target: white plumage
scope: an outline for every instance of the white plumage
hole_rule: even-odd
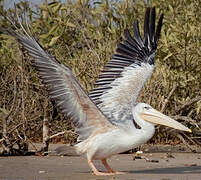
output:
[[[141,89],[144,85],[147,80],[148,79],[149,79],[153,71],[154,67],[153,65],[143,63],[140,65],[136,65],[134,64],[127,67],[126,66],[124,70],[121,74],[121,77],[113,81],[110,86],[113,88],[107,90],[101,95],[99,100],[103,102],[97,105],[106,115],[111,113],[112,112],[113,117],[112,121],[115,123],[118,123],[122,121],[124,124],[130,122],[124,122],[125,121],[130,121],[129,117],[128,119],[119,118],[120,113],[121,114],[130,114],[132,108],[135,104],[137,100],[138,95]]]

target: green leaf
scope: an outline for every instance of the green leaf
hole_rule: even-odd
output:
[[[167,59],[173,55],[174,54],[170,53],[163,59],[165,61]]]
[[[0,111],[4,113],[6,115],[10,112],[4,108],[0,108]]]
[[[49,46],[53,46],[57,41],[60,37],[60,35],[58,36],[56,36],[52,38],[49,44]]]
[[[52,12],[57,13],[61,8],[62,4],[60,3],[59,3],[54,7],[54,11]]]
[[[42,39],[45,39],[49,37],[49,36],[48,32],[47,34],[44,34],[40,35],[41,40]]]
[[[76,27],[73,23],[69,22],[66,23],[67,26],[75,28]]]
[[[48,35],[50,35],[54,34],[59,26],[57,25],[56,25],[52,27],[48,33]]]

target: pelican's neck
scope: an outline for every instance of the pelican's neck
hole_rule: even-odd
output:
[[[151,123],[146,121],[141,118],[140,118],[139,114],[135,111],[133,109],[133,114],[134,120],[142,130],[147,130],[151,131],[151,130],[155,132],[155,129],[154,124]]]
[[[137,132],[141,134],[141,138],[143,139],[144,143],[149,140],[153,136],[155,132],[155,128],[154,125],[146,121],[145,121],[141,118],[140,117],[137,112],[133,111],[133,115],[135,122],[139,125],[141,129],[137,130],[139,131]]]

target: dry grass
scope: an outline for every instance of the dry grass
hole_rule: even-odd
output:
[[[190,137],[182,133],[180,137],[173,133],[168,133],[161,128],[157,128],[159,132],[151,142],[176,143],[182,141],[181,137],[194,143],[200,143],[201,111],[201,93],[200,89],[201,85],[201,53],[200,49],[201,41],[201,31],[200,27],[201,7],[198,0],[192,1],[185,0],[181,1],[153,1],[152,3],[157,9],[159,15],[163,11],[165,14],[164,24],[156,58],[156,67],[155,72],[142,91],[139,100],[147,103],[182,122],[195,131]],[[43,4],[38,7],[38,15],[34,16],[27,3],[21,3],[20,7],[25,7],[28,9],[32,33],[39,39],[41,44],[53,54],[63,63],[70,67],[82,85],[89,91],[105,63],[110,59],[115,49],[118,42],[122,41],[123,30],[127,27],[132,30],[132,24],[135,19],[139,19],[142,26],[144,11],[144,4],[140,1],[135,3],[128,1],[112,5],[106,1],[95,8],[88,6],[88,1],[75,1],[74,3],[70,2],[66,5],[58,3],[54,3],[47,5]],[[27,139],[30,141],[40,141],[42,136],[42,119],[47,116],[51,125],[51,134],[58,132],[71,129],[70,124],[59,114],[50,101],[47,101],[47,94],[44,87],[39,80],[34,69],[30,67],[30,59],[19,45],[11,38],[1,33],[0,38],[0,75],[1,79],[0,86],[0,121],[7,120],[9,136],[14,137],[12,143],[16,143],[16,140]],[[57,139],[53,141],[66,141],[74,142],[74,134],[67,134],[61,139]],[[1,18],[0,26],[6,26],[6,22]],[[12,14],[13,9],[6,13]],[[0,129],[4,128],[0,124]],[[194,137],[193,142],[190,138]]]

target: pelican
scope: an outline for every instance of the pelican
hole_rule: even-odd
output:
[[[33,65],[36,69],[40,78],[47,88],[50,98],[55,101],[58,108],[66,118],[71,117],[75,131],[79,136],[75,148],[79,154],[86,154],[89,166],[95,175],[106,175],[121,174],[121,172],[116,172],[108,165],[107,160],[111,156],[134,148],[148,141],[154,135],[155,129],[155,125],[159,124],[171,127],[179,130],[191,132],[191,130],[180,123],[161,113],[153,108],[149,105],[144,103],[138,103],[137,98],[141,89],[150,77],[154,69],[154,60],[163,20],[163,13],[160,17],[156,29],[155,22],[156,15],[155,8],[147,7],[144,19],[144,34],[143,39],[140,35],[138,21],[135,21],[133,27],[134,34],[133,37],[127,29],[125,31],[125,42],[118,44],[116,51],[111,60],[107,63],[95,84],[96,87],[88,94],[79,83],[70,69],[62,64],[42,47],[34,37],[32,36],[28,26],[22,26],[22,21],[17,15],[20,30],[9,18],[13,28],[5,30],[8,34],[14,37],[22,44],[34,61]],[[101,160],[106,169],[106,173],[98,171],[92,160]]]

